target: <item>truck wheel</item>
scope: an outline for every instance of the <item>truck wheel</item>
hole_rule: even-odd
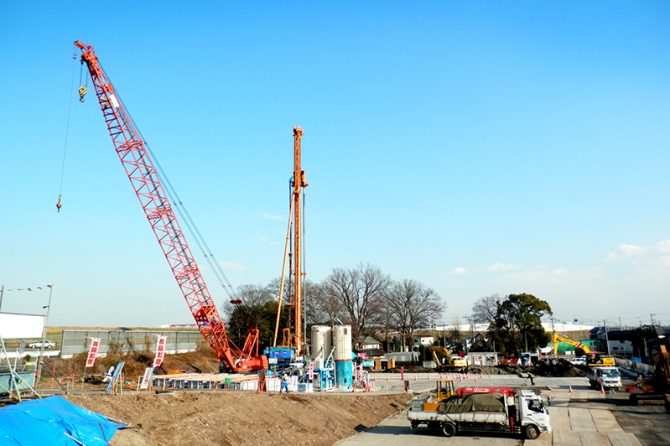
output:
[[[442,425],[442,433],[447,437],[451,437],[455,435],[457,430],[456,426],[454,423],[448,422],[443,424]]]
[[[534,424],[530,424],[525,427],[524,432],[527,439],[533,440],[538,438],[540,434],[539,428],[535,425]]]
[[[420,422],[412,420],[414,421],[411,421],[411,429],[416,429],[419,425],[419,423]]]

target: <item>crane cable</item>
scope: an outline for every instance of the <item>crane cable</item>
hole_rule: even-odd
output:
[[[156,167],[156,174],[161,182],[166,186],[165,191],[181,219],[192,236],[219,283],[230,300],[234,294],[234,289],[232,285],[199,229],[166,173],[154,152],[134,121],[127,107],[121,98],[117,96],[127,113],[127,115],[143,141],[148,152]],[[109,78],[105,72],[105,77]]]
[[[64,181],[65,166],[69,136],[69,132],[71,116],[72,102],[72,90],[74,83],[75,71],[76,65],[73,63],[70,86],[68,90],[69,102],[66,123],[65,138],[62,158],[61,167],[58,198],[56,205],[57,212],[60,212],[62,205],[62,200],[61,200]],[[76,50],[73,53],[73,60],[77,61]]]
[[[142,135],[142,137],[148,150],[157,167],[157,174],[163,181],[166,185],[166,192],[190,233],[192,234],[195,241],[220,284],[231,300],[234,293],[234,289],[214,255],[205,239],[177,192],[169,178],[162,167],[155,154],[151,149]]]
[[[234,289],[224,272],[222,267],[215,258],[212,252],[176,191],[169,178],[163,169],[155,154],[151,149],[147,141],[139,129],[123,101],[121,97],[117,96],[117,100],[123,105],[123,109],[126,110],[127,117],[132,123],[144,143],[148,153],[156,167],[155,173],[159,180],[168,185],[165,189],[169,200],[174,203],[175,208],[186,224],[187,228],[194,238],[198,246],[220,284],[226,293],[231,297],[234,293]],[[79,90],[80,102],[84,102],[84,97],[87,91],[88,79],[86,75],[86,85],[82,84],[82,75],[80,70],[80,86]],[[103,73],[110,83],[112,82],[102,66]]]

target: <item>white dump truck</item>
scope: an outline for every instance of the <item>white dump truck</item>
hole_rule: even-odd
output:
[[[412,428],[416,428],[423,424],[431,428],[439,428],[445,436],[450,437],[459,432],[471,432],[475,433],[494,432],[523,435],[526,439],[535,439],[543,432],[551,432],[550,418],[542,398],[531,390],[518,390],[513,392],[499,393],[479,393],[462,396],[455,395],[441,402],[435,411],[425,411],[422,398],[413,400],[411,406],[408,410],[408,415]]]
[[[620,388],[622,385],[620,373],[617,367],[610,367],[590,366],[587,377],[592,388],[596,388],[611,389]]]

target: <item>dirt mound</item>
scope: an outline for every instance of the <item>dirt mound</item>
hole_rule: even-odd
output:
[[[112,440],[111,445],[137,446],[206,444],[223,445],[289,444],[296,445],[331,445],[337,440],[354,434],[363,428],[372,426],[387,417],[403,409],[409,399],[409,395],[313,394],[292,394],[288,395],[216,392],[182,392],[165,394],[142,394],[130,393],[119,395],[72,395],[67,397],[71,402],[102,414],[116,420],[131,423],[131,428],[119,431]]]
[[[552,359],[541,360],[528,370],[538,376],[567,377],[585,376],[584,375],[583,371],[564,359]]]
[[[179,370],[185,373],[218,373],[220,363],[212,351],[207,349],[192,352],[166,355],[163,364],[153,372],[158,375],[165,374],[170,370]],[[152,352],[134,352],[127,354],[121,354],[112,352],[103,357],[97,358],[94,367],[87,369],[87,375],[94,377],[89,379],[102,378],[111,365],[116,366],[119,361],[124,361],[124,373],[127,378],[134,379],[144,373],[145,368],[151,366],[154,356]],[[87,354],[80,354],[68,359],[54,357],[45,359],[43,373],[46,378],[56,377],[60,378],[72,376],[81,378]]]
[[[486,375],[499,375],[510,374],[514,373],[509,371],[508,366],[469,366],[467,370],[468,373],[476,374],[480,373]]]

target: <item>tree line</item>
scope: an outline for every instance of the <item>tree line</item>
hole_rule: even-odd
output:
[[[413,348],[413,335],[417,329],[430,326],[436,320],[441,320],[446,307],[441,298],[433,289],[416,280],[410,279],[394,280],[379,268],[369,264],[360,264],[352,268],[335,268],[323,282],[305,281],[303,285],[305,326],[345,324],[351,325],[354,342],[367,334],[375,334],[387,341],[391,332],[400,339],[400,344]],[[536,350],[551,341],[541,324],[542,317],[553,314],[549,303],[531,294],[521,293],[504,296],[494,295],[484,297],[475,302],[472,308],[472,322],[488,326],[484,336],[472,334],[470,340],[456,329],[447,336],[445,331],[437,342],[448,345],[454,352],[462,351],[467,343],[471,351],[494,351],[506,356],[518,356],[520,352]],[[223,310],[229,321],[229,335],[236,344],[242,344],[250,327],[258,327],[261,347],[272,346],[281,279],[275,279],[266,285],[248,284],[238,287],[235,299],[239,304],[225,303]],[[289,281],[285,287],[278,342],[281,343],[281,329],[289,326],[293,310],[288,306],[293,286]]]
[[[538,348],[546,346],[550,341],[550,335],[544,330],[541,320],[544,316],[554,314],[548,302],[530,294],[522,293],[520,294],[511,294],[504,297],[497,295],[484,297],[475,302],[472,308],[473,322],[487,324],[487,337],[472,348],[481,351],[496,351],[505,355],[517,357],[522,352],[536,351]]]
[[[440,296],[431,288],[416,280],[410,279],[394,280],[379,268],[369,264],[360,264],[352,268],[335,268],[325,280],[318,282],[306,280],[303,285],[305,325],[331,325],[342,323],[352,326],[352,340],[375,332],[384,331],[387,338],[390,331],[397,332],[406,344],[411,346],[414,332],[417,328],[430,325],[434,320],[440,319],[445,307]],[[258,327],[261,347],[271,346],[274,332],[280,286],[280,279],[275,279],[266,285],[248,284],[238,287],[236,297],[240,304],[225,303],[223,309],[229,320],[229,334],[235,344],[243,343],[249,327]],[[286,306],[286,298],[291,295],[292,283],[288,283],[285,290],[280,329],[288,325],[292,310]]]

